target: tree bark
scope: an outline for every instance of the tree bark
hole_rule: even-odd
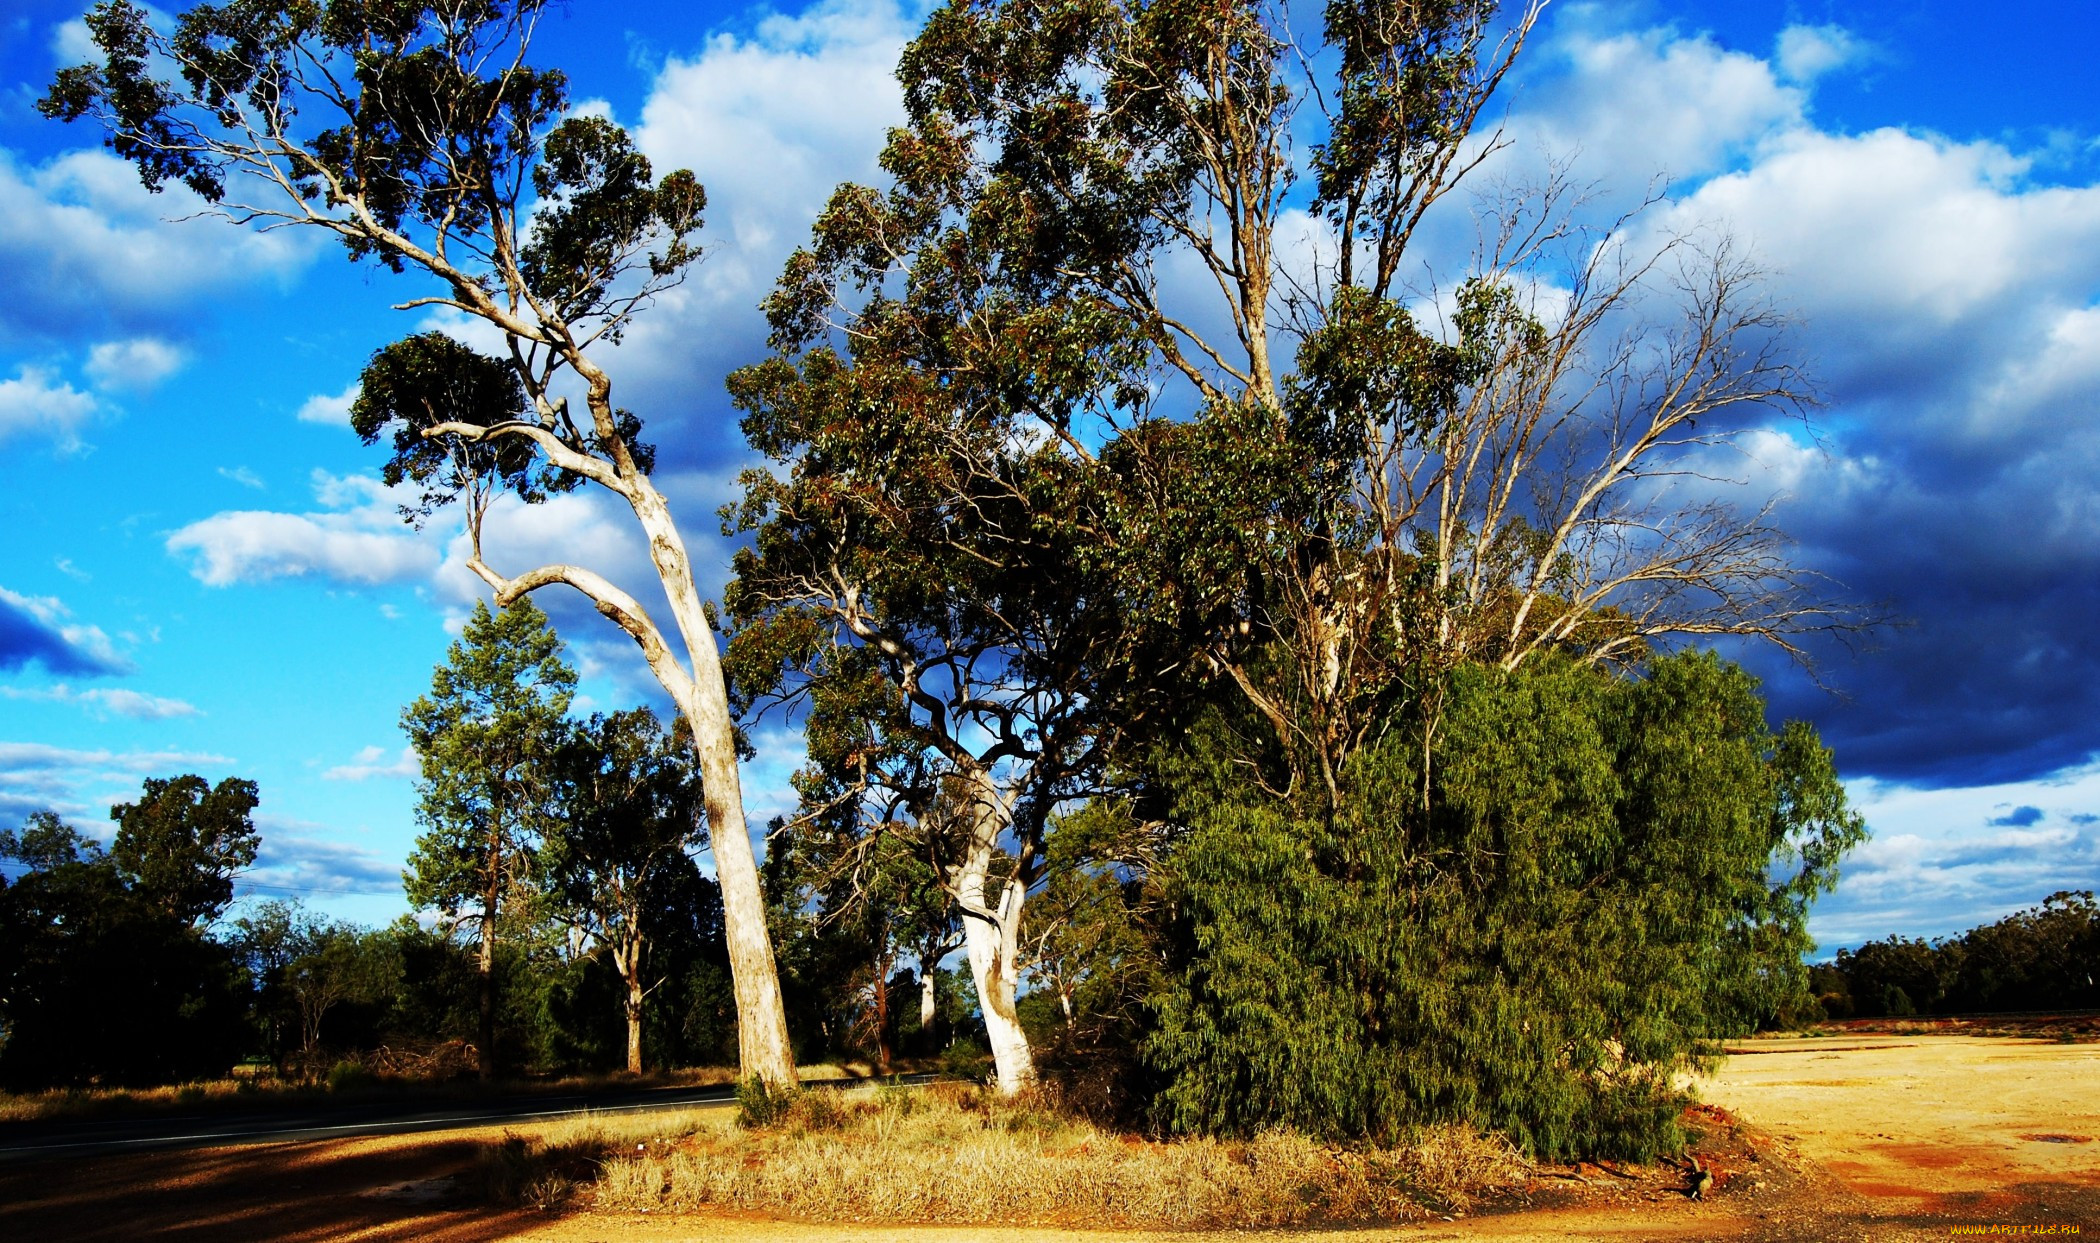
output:
[[[987,772],[971,773],[971,832],[965,860],[956,877],[957,902],[962,912],[966,948],[995,1065],[997,1085],[1002,1095],[1015,1095],[1036,1083],[1031,1047],[1017,1015],[1018,945],[1026,888],[1018,876],[1001,881],[996,901],[989,900],[990,868],[1005,821],[1005,806]]]
[[[890,959],[887,953],[879,953],[875,963],[874,1001],[875,1023],[875,1036],[877,1048],[878,1073],[885,1076],[891,1074],[891,1051],[888,1030],[889,1017],[888,974]]]
[[[922,960],[920,968],[920,1029],[923,1034],[921,1039],[931,1048],[932,1035],[937,1016],[937,964]]]
[[[483,915],[480,921],[480,943],[478,961],[479,998],[477,1068],[479,1079],[485,1082],[493,1077],[494,1045],[494,994],[493,971],[494,921],[496,897],[492,885],[485,897]]]
[[[723,904],[726,938],[737,1008],[740,1076],[759,1079],[776,1088],[798,1084],[759,875],[744,812],[734,730],[716,636],[695,586],[683,540],[661,496],[645,476],[635,480],[631,504],[650,541],[651,555],[692,663],[692,677],[680,699],[680,707],[691,728],[702,775],[710,837]]]
[[[1031,1047],[1018,1019],[1016,1000],[1019,926],[1024,898],[1021,885],[1011,879],[1003,884],[998,905],[985,909],[986,916],[965,908],[964,922],[966,947],[994,1060],[997,1085],[1003,1095],[1013,1095],[1035,1084],[1036,1076]]]
[[[642,1040],[642,1025],[644,992],[638,979],[629,979],[625,1007],[628,1036],[627,1045],[627,1071],[631,1074],[640,1075],[643,1071]]]

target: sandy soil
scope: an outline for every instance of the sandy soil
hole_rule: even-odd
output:
[[[1675,1169],[1543,1168],[1529,1190],[1490,1215],[1367,1230],[1318,1231],[1320,1240],[1349,1241],[1743,1240],[1760,1243],[1945,1239],[1954,1224],[2100,1227],[2100,1046],[1965,1037],[1874,1038],[1751,1042],[1700,1090],[1718,1108],[1702,1113],[1702,1151],[1720,1179],[1709,1202],[1689,1202]],[[952,1243],[991,1238],[1018,1243],[1302,1239],[1305,1233],[1159,1234],[972,1227],[813,1226],[764,1220],[503,1211],[461,1203],[443,1190],[503,1128],[426,1135],[203,1150],[0,1167],[0,1239],[135,1239],[480,1243],[501,1238],[556,1243],[797,1240],[812,1243]]]
[[[2100,1232],[2100,1045],[1941,1035],[1899,1038],[1766,1040],[1745,1043],[1713,1080],[1698,1085],[1702,1097],[1762,1126],[1834,1177],[1863,1207],[1865,1220],[1884,1229],[1906,1226],[1944,1228],[1953,1224],[2090,1225]]]

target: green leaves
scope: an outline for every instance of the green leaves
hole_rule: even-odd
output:
[[[1710,655],[1692,653],[1654,660],[1634,679],[1559,659],[1531,662],[1515,673],[1465,665],[1454,671],[1439,729],[1425,756],[1419,722],[1401,715],[1348,765],[1338,805],[1261,790],[1222,714],[1208,718],[1164,769],[1188,832],[1167,868],[1167,884],[1190,923],[1175,978],[1162,997],[1151,1057],[1172,1080],[1161,1101],[1163,1120],[1179,1129],[1249,1133],[1280,1124],[1338,1137],[1390,1138],[1418,1124],[1455,1118],[1503,1131],[1534,1152],[1648,1155],[1675,1145],[1673,1073],[1720,1038],[1762,1021],[1803,998],[1806,904],[1796,880],[1768,870],[1810,842],[1823,870],[1857,839],[1859,825],[1806,726],[1769,732],[1752,679]]]
[[[646,266],[654,277],[671,276],[699,258],[701,250],[690,238],[700,229],[706,194],[689,171],[677,170],[652,187],[650,162],[635,150],[626,130],[600,117],[569,117],[548,133],[531,181],[542,202],[520,256],[520,270],[531,287],[562,318],[574,318],[600,307],[631,252],[658,238],[662,248],[649,255]]]
[[[561,658],[561,642],[544,615],[527,599],[494,613],[478,601],[461,636],[433,675],[432,689],[403,710],[403,728],[420,760],[418,819],[425,826],[404,876],[410,905],[456,913],[469,902],[481,905],[480,918],[493,919],[490,894],[500,899],[528,877],[522,858],[553,814],[550,764],[575,687],[576,673]]]
[[[233,900],[233,876],[255,860],[259,841],[250,816],[258,801],[256,782],[229,777],[212,786],[196,775],[183,775],[170,779],[148,778],[139,801],[112,806],[110,816],[119,826],[108,857],[139,894],[180,921],[199,927],[216,919]]]

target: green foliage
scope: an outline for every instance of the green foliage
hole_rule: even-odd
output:
[[[230,777],[213,786],[193,774],[168,779],[148,778],[139,802],[113,805],[109,817],[119,825],[109,858],[137,894],[158,905],[179,921],[201,926],[217,919],[232,899],[234,874],[254,861],[259,842],[250,816],[258,800],[256,782]]]
[[[1675,1146],[1673,1072],[1804,989],[1805,897],[1833,883],[1835,861],[1864,829],[1844,807],[1827,755],[1807,736],[1769,732],[1751,679],[1708,655],[1654,660],[1639,680],[1625,680],[1564,660],[1538,662],[1512,674],[1464,666],[1454,676],[1424,800],[1420,744],[1402,727],[1353,758],[1332,815],[1310,814],[1252,784],[1214,719],[1177,763],[1187,835],[1171,862],[1171,886],[1188,925],[1180,973],[1162,999],[1150,1055],[1169,1079],[1161,1118],[1176,1130],[1252,1134],[1279,1124],[1326,1136],[1393,1139],[1413,1127],[1455,1119],[1506,1132],[1532,1152],[1649,1155]],[[1789,853],[1801,863],[1770,875]]]
[[[577,675],[561,658],[561,643],[544,616],[528,599],[494,613],[478,601],[461,636],[433,675],[432,691],[403,710],[403,727],[420,759],[418,818],[425,828],[410,859],[405,881],[410,905],[458,915],[466,904],[482,903],[483,909],[467,918],[493,921],[496,901],[528,875],[521,857],[552,818],[550,762],[559,743]]]
[[[746,1129],[765,1129],[779,1125],[793,1114],[805,1091],[799,1087],[790,1085],[774,1086],[755,1076],[739,1080],[736,1092],[737,1108],[736,1125]]]
[[[161,866],[154,833],[134,837],[133,865],[156,882],[153,889],[52,812],[38,812],[19,830],[0,831],[0,856],[28,869],[0,889],[0,1073],[0,1084],[21,1088],[92,1082],[146,1084],[221,1075],[244,1051],[244,989],[233,954],[190,921],[213,891],[209,879]],[[171,831],[172,854],[181,856],[184,837]]]

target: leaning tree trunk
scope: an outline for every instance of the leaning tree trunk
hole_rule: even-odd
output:
[[[974,773],[970,839],[955,881],[965,934],[965,944],[994,1061],[998,1088],[1003,1095],[1013,1095],[1035,1084],[1036,1076],[1031,1049],[1017,1014],[1018,950],[1026,887],[1017,876],[998,882],[996,896],[991,895],[991,866],[1004,820],[1004,805],[986,773]]]
[[[726,938],[737,1008],[740,1074],[780,1088],[798,1083],[789,1037],[762,889],[743,809],[734,729],[716,637],[696,588],[683,540],[660,493],[644,477],[636,479],[631,504],[649,538],[652,558],[693,665],[691,679],[677,700],[693,733],[723,906]]]

